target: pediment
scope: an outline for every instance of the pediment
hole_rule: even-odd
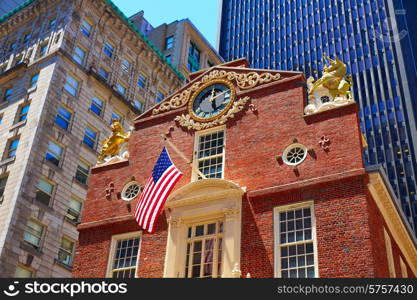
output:
[[[168,199],[166,206],[170,208],[194,204],[209,201],[228,198],[239,198],[245,193],[245,189],[234,183],[233,182],[221,179],[207,179],[194,182],[188,184],[176,191],[171,194]]]
[[[281,71],[258,69],[248,69],[246,60],[238,60],[194,73],[191,77],[193,80],[158,104],[153,107],[136,119],[136,123],[149,119],[153,119],[171,114],[183,114],[175,119],[179,125],[188,129],[201,130],[224,124],[238,113],[247,107],[251,99],[247,93],[254,89],[260,89],[270,87],[272,83],[278,84],[288,79],[303,76],[301,72]],[[224,113],[216,117],[206,121],[202,121],[194,118],[190,112],[194,100],[203,89],[211,84],[221,82],[226,84],[231,87],[234,97],[231,104]]]

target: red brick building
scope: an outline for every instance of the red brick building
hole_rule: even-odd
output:
[[[101,165],[93,169],[81,224],[77,227],[80,235],[73,268],[73,277],[233,277],[250,273],[251,277],[415,277],[417,273],[417,255],[416,242],[383,173],[377,169],[365,170],[362,158],[363,141],[359,126],[356,103],[350,103],[306,116],[303,112],[306,104],[305,80],[302,73],[248,69],[246,61],[240,60],[193,74],[191,82],[137,119],[129,145],[129,158]],[[141,231],[133,216],[137,198],[137,186],[142,187],[150,174],[156,160],[166,142],[161,135],[167,137],[191,163],[194,169],[171,147],[167,147],[175,164],[184,174],[169,197],[164,212],[158,220],[156,233],[150,234]],[[203,172],[208,179],[202,179],[195,169]]]

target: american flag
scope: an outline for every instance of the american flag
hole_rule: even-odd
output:
[[[177,182],[182,177],[182,173],[177,169],[171,160],[166,148],[164,147],[161,154],[154,167],[151,175],[147,181],[145,187],[137,204],[135,211],[135,216],[136,220],[141,228],[151,233],[153,232],[155,223],[163,208],[168,196]]]

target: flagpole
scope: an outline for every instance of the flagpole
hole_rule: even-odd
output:
[[[193,161],[188,160],[184,154],[170,141],[169,140],[166,134],[161,134],[161,136],[164,140],[166,144],[176,152],[192,169],[195,172],[204,179],[208,179],[207,178],[193,163]]]

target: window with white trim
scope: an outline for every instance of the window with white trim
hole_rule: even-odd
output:
[[[284,278],[309,278],[318,277],[317,256],[314,220],[314,212],[313,205],[310,203],[301,205],[281,207],[275,208],[275,243],[276,259],[275,263],[276,267],[276,276]]]
[[[136,274],[138,259],[139,250],[141,237],[139,232],[134,232],[136,233],[132,233],[115,236],[112,237],[112,241],[110,257],[109,266],[108,277],[115,278],[134,278]]]
[[[223,222],[221,221],[207,223],[189,226],[187,230],[187,238],[186,257],[184,275],[185,273],[185,278],[220,278],[221,276],[223,229]]]
[[[223,178],[224,170],[225,144],[225,130],[219,130],[214,132],[204,133],[204,132],[196,134],[196,141],[195,160],[197,164],[196,167],[208,178]],[[201,176],[197,175],[197,180],[201,179]]]

